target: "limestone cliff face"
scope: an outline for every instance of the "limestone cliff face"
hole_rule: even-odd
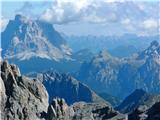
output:
[[[9,65],[7,61],[3,61],[2,63],[1,61],[1,78],[3,79],[0,79],[1,86],[2,86],[0,91],[1,95],[1,108],[3,112],[2,114],[2,118],[4,117],[5,120],[34,120],[43,119],[43,113],[46,112],[47,112],[48,104],[48,94],[45,89],[43,85],[39,82],[35,80],[29,80],[27,77],[21,76],[20,72],[17,66],[13,65]]]

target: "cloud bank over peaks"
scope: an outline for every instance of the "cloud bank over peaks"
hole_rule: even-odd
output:
[[[51,22],[55,24],[61,24],[79,21],[91,22],[96,23],[111,22],[115,22],[120,20],[126,17],[134,19],[142,19],[142,20],[146,17],[157,17],[158,11],[158,6],[155,2],[151,3],[147,2],[122,2],[126,0],[121,0],[121,2],[120,2],[113,2],[118,0],[107,0],[109,1],[103,0],[98,0],[100,1],[94,0],[83,0],[79,1],[75,0],[54,0],[51,7],[44,11],[42,15],[41,14],[41,19]]]
[[[95,9],[99,6],[96,4],[92,2],[94,1],[90,0],[91,1],[83,0],[79,1],[71,0],[55,0],[52,4],[52,6],[45,11],[44,12],[40,18],[43,20],[50,22],[54,24],[63,24],[78,21],[84,20],[88,20],[88,21],[93,18],[95,18],[94,21],[97,19],[99,22],[100,20],[100,18],[96,17],[95,14]],[[94,11],[91,11],[92,10]]]
[[[159,3],[158,1],[152,2],[140,2],[135,0],[131,1],[121,0],[83,0],[79,1],[75,0],[54,0],[53,5],[43,12],[43,13],[40,17],[40,19],[44,20],[53,24],[57,24],[61,25],[65,24],[76,23],[82,22],[95,24],[104,25],[110,29],[109,26],[113,25],[114,26],[121,27],[123,31],[124,30],[134,33],[143,33],[141,32],[148,34],[158,33],[159,24],[158,26],[159,15],[158,10],[159,12]]]
[[[32,19],[39,19],[51,23],[55,26],[59,26],[56,29],[60,31],[65,33],[69,32],[74,34],[75,30],[79,35],[80,31],[82,33],[91,34],[100,34],[102,33],[106,35],[109,34],[120,34],[128,33],[148,35],[158,34],[158,29],[160,28],[159,24],[160,16],[159,10],[160,2],[156,0],[151,2],[151,1],[146,2],[147,0],[143,1],[137,0],[50,0],[52,1],[42,2],[25,2],[23,3],[25,4],[15,11],[15,13],[20,13],[26,16],[28,16]],[[101,33],[97,32],[97,28],[102,29]],[[92,33],[87,33],[87,32],[91,32]]]

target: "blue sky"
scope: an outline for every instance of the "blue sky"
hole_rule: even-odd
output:
[[[121,35],[127,33],[142,35],[151,35],[158,34],[159,24],[160,19],[159,16],[160,3],[156,0],[148,0],[142,1],[138,0],[130,1],[121,0],[121,2],[118,0],[78,0],[80,1],[74,0],[55,0],[46,2],[37,0],[30,2],[32,1],[16,1],[11,0],[3,2],[2,1],[1,18],[1,27],[5,28],[5,26],[9,19],[14,19],[15,14],[19,13],[24,15],[32,19],[38,19],[43,20],[52,24],[53,24],[56,29],[60,32],[71,35],[86,35],[90,34],[93,35]]]

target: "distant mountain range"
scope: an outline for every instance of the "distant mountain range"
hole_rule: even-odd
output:
[[[84,61],[88,61],[98,52],[102,50],[107,49],[109,53],[113,56],[122,57],[130,56],[131,54],[136,53],[143,49],[152,41],[157,39],[158,41],[159,36],[138,36],[130,34],[126,34],[122,36],[78,36],[67,36],[58,32],[54,29],[53,25],[43,21],[37,20],[31,20],[27,18],[22,15],[16,15],[14,20],[10,20],[5,30],[1,34],[2,58],[7,59],[12,63],[17,64],[21,69],[22,73],[35,72],[39,72],[47,70],[51,68],[63,72],[73,72],[78,71],[81,65]],[[30,66],[32,62],[35,66]]]
[[[138,36],[135,34],[125,34],[121,36],[90,36],[92,35],[84,36],[69,36],[62,34],[62,35],[66,40],[68,44],[72,49],[74,51],[78,51],[82,49],[88,49],[94,53],[96,53],[103,50],[107,50],[112,56],[121,57],[126,57],[134,53],[136,53],[145,49],[145,47],[149,45],[151,41],[158,40],[160,43],[159,36],[160,35],[150,36]]]
[[[1,42],[2,49],[1,54],[2,52],[2,58],[8,60],[12,63],[14,63],[18,65],[21,69],[22,73],[34,72],[38,72],[45,71],[52,68],[53,69],[63,72],[73,72],[77,71],[80,67],[81,63],[92,58],[93,56],[92,52],[88,49],[85,49],[75,52],[68,46],[67,41],[63,38],[61,34],[54,29],[53,25],[43,21],[37,20],[31,20],[22,15],[17,15],[16,14],[15,19],[9,21],[9,22],[5,30],[1,33],[1,37],[2,43]]]
[[[140,52],[129,57],[121,58],[121,59],[111,56],[107,51],[103,51],[101,52],[88,62],[83,63],[79,72],[75,75],[77,79],[86,84],[94,90],[99,93],[102,92],[106,92],[109,94],[122,98],[126,97],[128,95],[136,89],[141,88],[148,92],[159,93],[160,93],[160,78],[159,74],[160,68],[160,46],[158,42],[156,41],[152,41],[154,42],[151,42],[150,46],[141,52]]]

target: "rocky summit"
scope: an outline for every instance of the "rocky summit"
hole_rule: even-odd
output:
[[[65,40],[60,34],[60,33],[55,30],[52,24],[46,22],[41,20],[29,19],[23,15],[17,14],[14,19],[9,20],[5,30],[1,33],[1,47],[2,49],[1,54],[3,59],[7,59],[10,62],[16,64],[20,67],[22,72],[25,73],[46,70],[52,68],[60,68],[58,63],[63,60],[66,61],[71,60],[71,57],[72,51],[68,46]]]
[[[4,58],[22,60],[20,61],[28,60],[32,58],[38,57],[38,58],[54,60],[65,59],[69,58],[71,51],[69,47],[67,46],[66,42],[57,31],[53,28],[52,24],[50,24],[46,22],[38,20],[31,20],[24,16],[20,14],[16,15],[14,20],[10,20],[5,30],[1,34],[2,38],[2,55]]]
[[[67,104],[63,98],[59,98],[58,96],[52,100],[49,105],[48,99],[49,97],[47,91],[43,85],[39,80],[34,79],[32,80],[22,75],[21,74],[19,68],[15,65],[10,64],[5,60],[1,62],[1,73],[0,86],[1,86],[0,90],[1,100],[0,98],[1,112],[1,119],[8,120],[126,120],[126,115],[121,114],[113,109],[110,105],[108,105],[105,103],[92,103],[80,102],[76,102],[69,106]]]

